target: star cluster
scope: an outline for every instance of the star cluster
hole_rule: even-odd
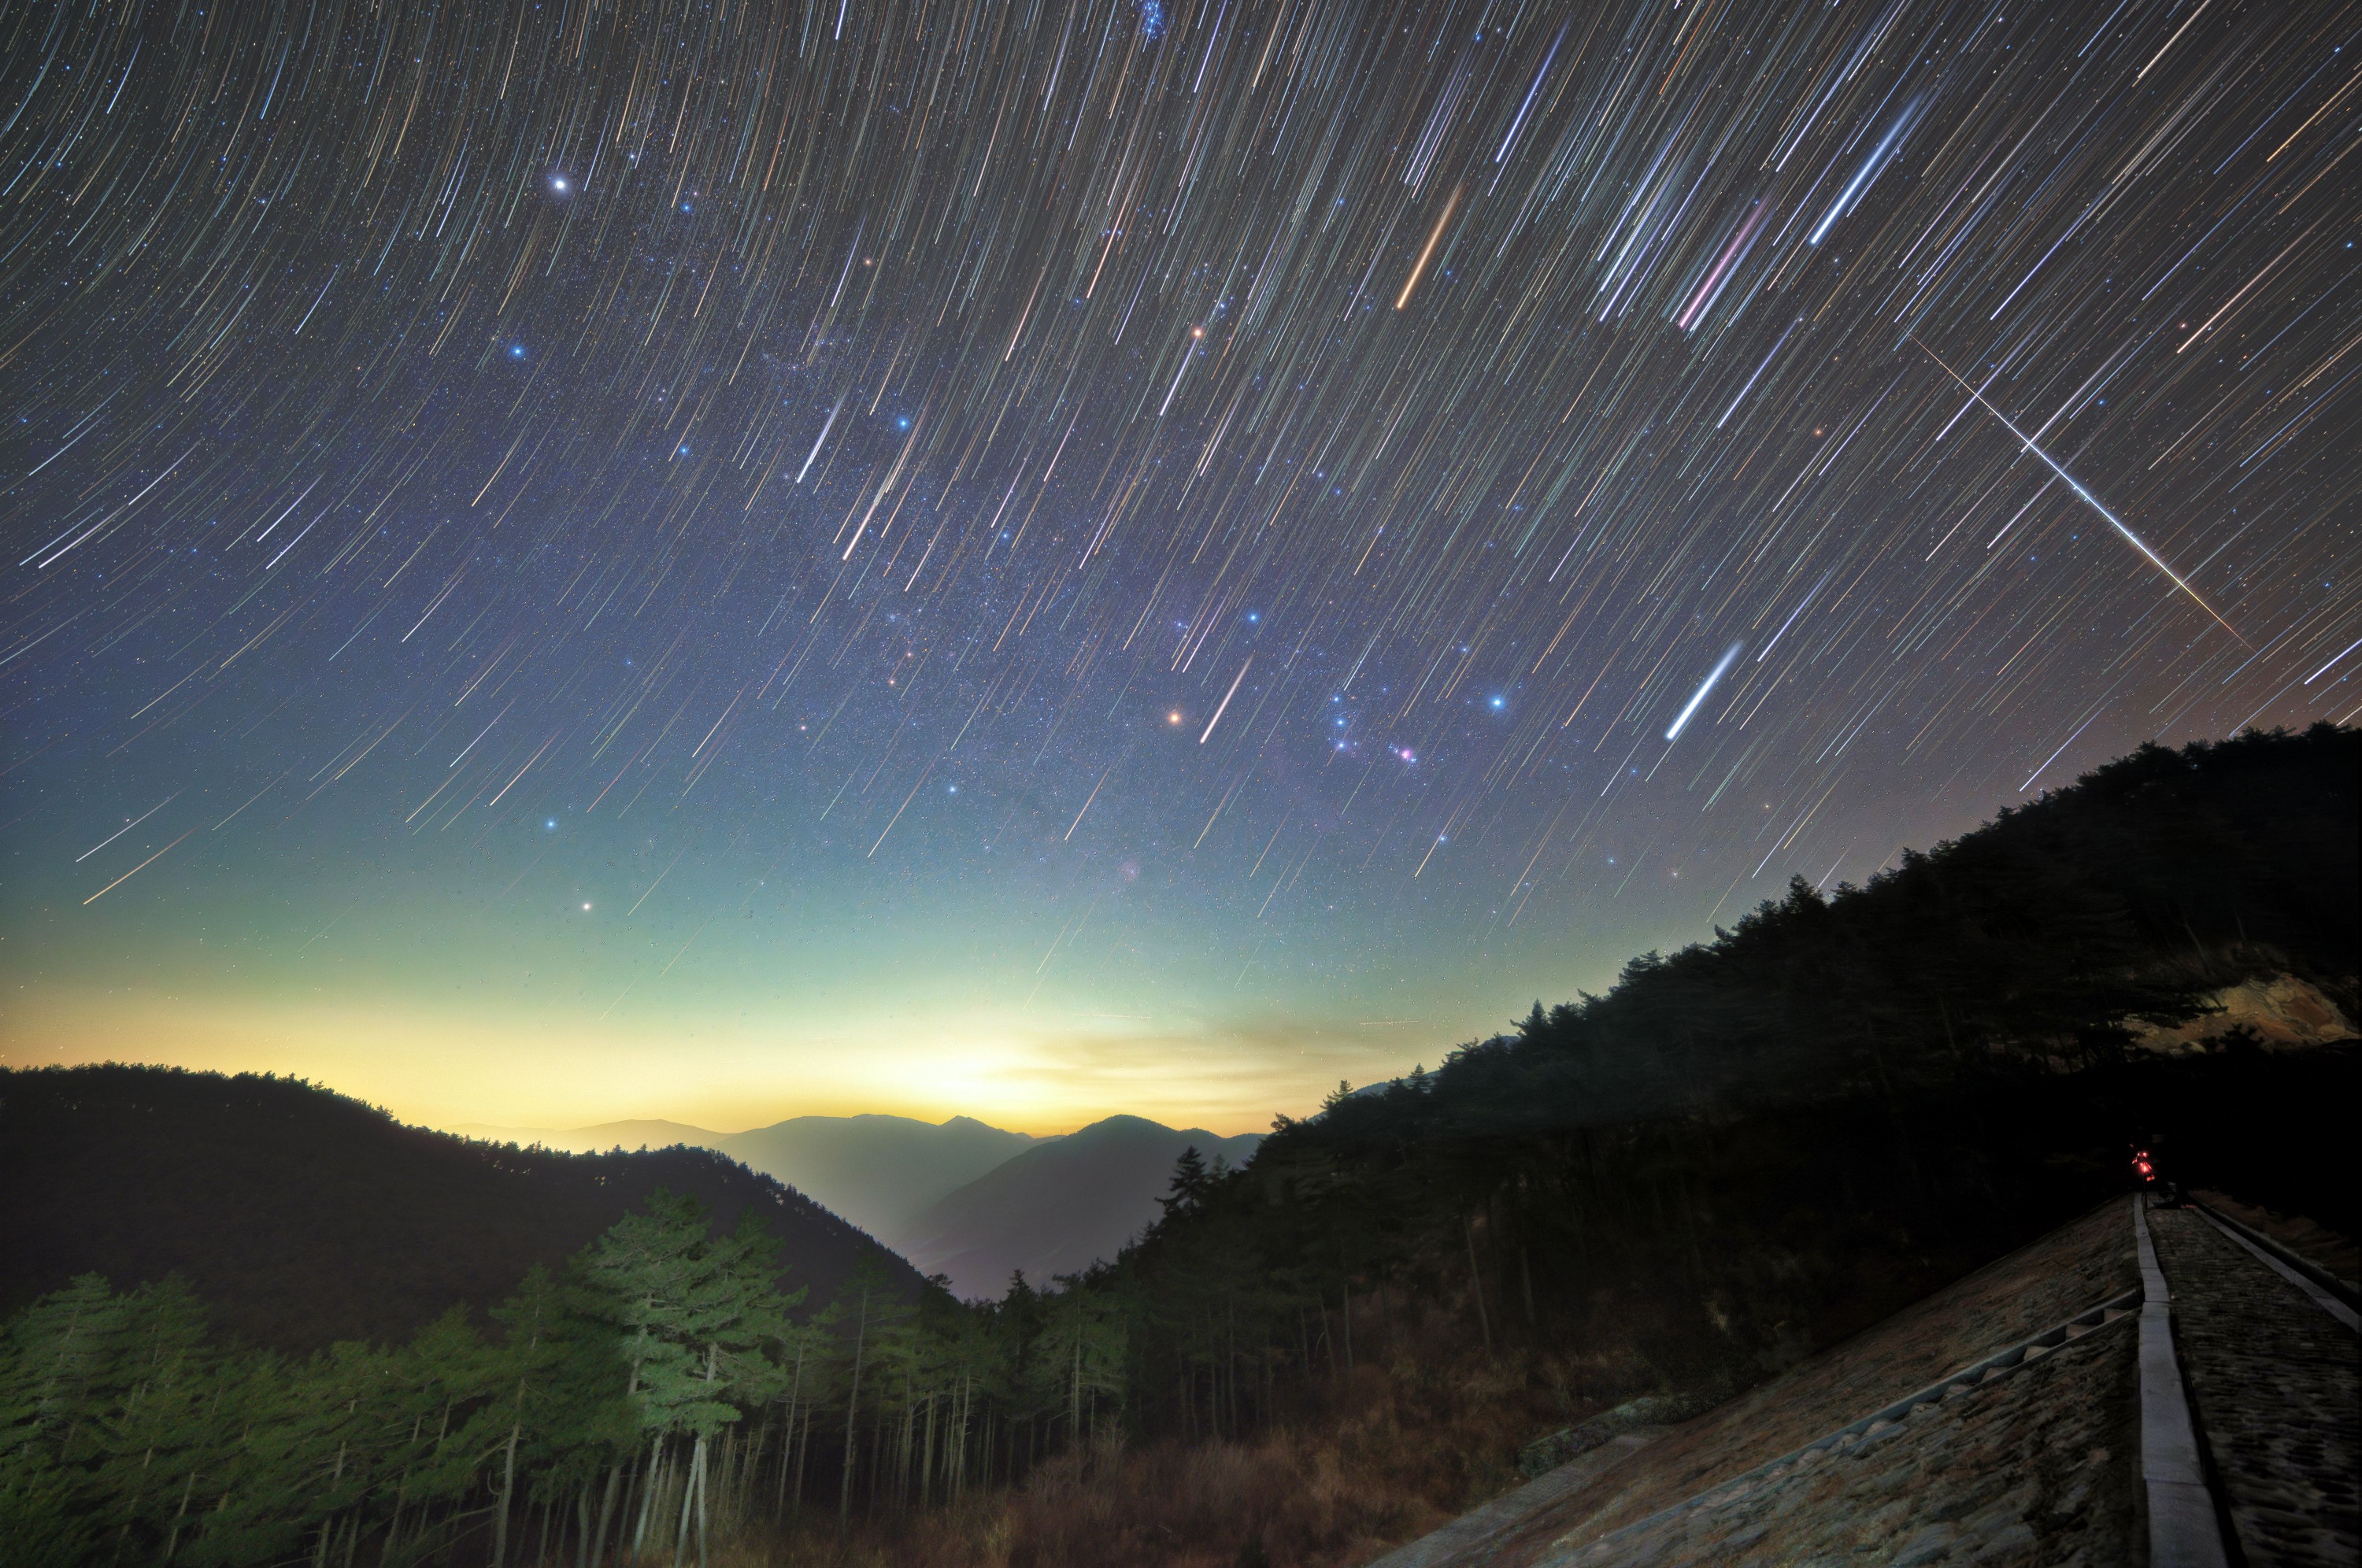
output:
[[[1250,1124],[1340,1076],[1398,1070],[1655,943],[1693,939],[1799,876],[1827,886],[2128,747],[2355,714],[2362,22],[2335,6],[1671,3],[1374,6],[1352,0],[229,6],[11,6],[0,91],[0,685],[10,1062],[107,1054],[310,1066],[336,1037],[407,1104],[644,1110],[682,1084],[788,1108],[1165,1108]]]

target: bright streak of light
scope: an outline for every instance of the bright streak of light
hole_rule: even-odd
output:
[[[2092,723],[2103,710],[2095,710],[2020,786],[2021,794],[2030,789],[2035,779],[2039,778]]]
[[[1711,692],[1739,657],[1743,650],[1743,644],[1733,642],[1725,652],[1717,663],[1674,720],[1663,737],[1669,743],[1676,740]]]
[[[1455,187],[1429,237],[1407,282],[1395,304],[1396,312],[1406,308],[1446,229],[1461,200],[1464,187]]]
[[[1919,105],[1915,100],[1907,105],[1840,195],[1808,237],[1807,243],[1817,247],[1833,226],[1849,212],[1862,191],[1883,166],[1892,149],[1915,121]]]
[[[160,858],[189,835],[193,828],[175,839],[83,901],[84,907],[93,902]]]
[[[1772,639],[1757,656],[1756,663],[1760,664],[1782,638],[1785,632],[1811,603],[1833,574],[1835,568],[1828,572],[1825,572],[1821,580],[1790,615]]]
[[[1563,24],[1544,58],[1529,92],[1494,158],[1496,165],[1503,162],[1523,123],[1565,37],[1567,27]]]
[[[2357,647],[2362,647],[2362,640],[2358,640],[2324,663],[2301,683],[2308,686],[2319,678]]]
[[[1768,208],[1759,200],[1675,324],[1681,330],[1690,331],[1712,305],[1735,261],[1743,258],[1757,227]]]
[[[1252,665],[1253,657],[1249,656],[1218,707],[1201,735],[1198,744],[1203,745],[1211,734],[1243,679],[1245,674]]]
[[[841,413],[846,398],[841,394],[824,423],[822,430],[813,446],[798,472],[793,482],[800,484],[816,458],[824,444],[835,420]]]
[[[1716,426],[1717,430],[1722,428],[1743,402],[1783,348],[1797,326],[1802,325],[1802,318],[1797,318],[1786,328],[1754,372],[1749,379]]]
[[[178,791],[141,814],[76,858],[74,863],[78,865],[124,835],[160,810],[177,797]]]
[[[2019,440],[2023,446],[2069,485],[2076,494],[2110,524],[2121,536],[2180,590],[2243,646],[2253,646],[2171,567],[2061,466],[2025,434],[1995,405],[1923,342],[1912,335],[1911,340]]]

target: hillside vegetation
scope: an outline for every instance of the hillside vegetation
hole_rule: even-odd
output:
[[[900,1260],[811,1199],[709,1150],[679,1147],[636,1154],[575,1154],[476,1142],[403,1125],[380,1110],[295,1079],[111,1065],[0,1072],[0,1313],[91,1272],[127,1286],[178,1275],[232,1337],[284,1351],[309,1351],[339,1341],[403,1339],[458,1306],[482,1312],[513,1290],[530,1264],[555,1268],[659,1188],[696,1198],[725,1230],[750,1208],[762,1211],[795,1282],[829,1292],[868,1260],[913,1294],[921,1281]]]
[[[2210,992],[2254,974],[2296,974],[2354,1011],[2357,737],[2327,728],[2135,756],[1827,900],[1800,884],[1699,947],[1635,960],[1608,994],[1530,1010],[1510,1033],[1462,1047],[1438,1069],[1279,1123],[1241,1171],[1184,1156],[1153,1228],[1112,1264],[970,1307],[934,1288],[908,1300],[857,1272],[829,1291],[782,1298],[759,1236],[715,1232],[670,1198],[617,1223],[556,1276],[533,1276],[483,1330],[441,1323],[397,1351],[343,1345],[302,1363],[216,1353],[170,1286],[126,1297],[87,1278],[15,1319],[0,1380],[0,1530],[82,1551],[113,1534],[129,1561],[626,1561],[725,1550],[743,1561],[1023,1565],[1357,1562],[1510,1484],[1521,1442],[1637,1393],[1725,1391],[1757,1381],[2125,1188],[2134,1145],[2164,1149],[2169,1172],[2352,1231],[2352,1200],[2334,1166],[2356,1086],[2354,1046],[2270,1053],[2236,1030],[2174,1056],[2138,1048],[2137,1027],[2201,1016]],[[189,1366],[177,1436],[138,1436]]]

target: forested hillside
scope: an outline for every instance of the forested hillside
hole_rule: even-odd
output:
[[[2133,1146],[2161,1147],[2169,1171],[2354,1231],[2356,1207],[2338,1164],[2357,1083],[2355,1047],[2270,1054],[2235,1031],[2196,1055],[2160,1056],[2135,1044],[2139,1024],[2199,1016],[2211,992],[2255,974],[2293,973],[2354,1014],[2357,940],[2356,801],[2362,736],[2323,727],[2170,751],[2149,747],[1875,878],[1823,899],[1800,882],[1705,944],[1633,960],[1609,993],[1530,1010],[1510,1033],[1462,1047],[1435,1072],[1332,1099],[1319,1116],[1279,1123],[1243,1172],[1178,1179],[1168,1220],[1090,1290],[1129,1304],[1127,1418],[1135,1429],[1183,1437],[1246,1433],[1297,1419],[1285,1368],[1381,1402],[1328,1462],[1414,1485],[1447,1510],[1504,1483],[1508,1433],[1542,1430],[1636,1392],[1741,1387],[1856,1330],[2123,1187]],[[1391,1530],[1374,1484],[1364,1528]],[[1384,1368],[1379,1386],[1355,1384],[1355,1361]]]
[[[2356,735],[2323,725],[2300,736],[2261,735],[2174,752],[2147,747],[1953,843],[1904,855],[1897,867],[1825,900],[1801,880],[1706,944],[1632,959],[1608,994],[1533,1009],[1509,1034],[1463,1047],[1438,1072],[1335,1101],[1319,1118],[1282,1127],[1256,1163],[1264,1183],[1304,1164],[1386,1157],[1459,1162],[1451,1150],[1668,1115],[1692,1117],[1943,1088],[2119,1062],[2143,1021],[2171,1022],[2200,1014],[2208,993],[2254,974],[2290,972],[2318,985],[2353,1014],[2357,945]]]
[[[1241,1171],[1185,1155],[1151,1231],[1113,1264],[974,1307],[862,1270],[784,1297],[768,1241],[650,1195],[477,1326],[443,1320],[401,1347],[347,1345],[301,1360],[221,1352],[190,1296],[165,1285],[127,1296],[86,1278],[14,1318],[0,1364],[0,1539],[55,1544],[49,1559],[190,1562],[666,1561],[694,1537],[735,1535],[752,1560],[961,1564],[1358,1562],[1509,1485],[1520,1443],[1639,1393],[1717,1394],[1758,1381],[2125,1188],[2135,1145],[2163,1153],[2169,1173],[2347,1230],[2356,1216],[2341,1162],[2358,1073],[2354,1043],[2276,1053],[2238,1030],[2172,1055],[2140,1048],[2136,1027],[2202,1014],[2208,993],[2254,974],[2296,974],[2354,1011],[2357,737],[2329,728],[2131,756],[1980,831],[1825,899],[1800,885],[1696,948],[1635,960],[1608,994],[1532,1010],[1512,1032],[1458,1049],[1439,1068],[1280,1122]],[[273,1191],[342,1156],[269,1130],[302,1086],[247,1084],[259,1151],[232,1185],[250,1200],[423,1251],[442,1220],[483,1242],[443,1200],[549,1168],[618,1178],[612,1163],[450,1143],[392,1223],[358,1176],[291,1208]],[[139,1185],[90,1164],[91,1192],[46,1195],[94,1231]],[[127,1132],[110,1154],[158,1183],[226,1158],[142,1154]],[[250,1267],[301,1239],[288,1219],[234,1242]],[[124,1124],[138,1075],[100,1076]],[[24,1089],[81,1081],[54,1072],[7,1080],[13,1119]],[[365,1109],[340,1102],[355,1140],[389,1136]],[[454,1302],[472,1281],[421,1275]],[[451,1148],[495,1174],[460,1177]]]
[[[512,1292],[531,1264],[556,1267],[660,1187],[698,1198],[723,1228],[751,1206],[765,1213],[794,1284],[832,1291],[866,1259],[911,1294],[920,1280],[898,1257],[808,1198],[710,1150],[677,1148],[635,1154],[574,1154],[474,1142],[402,1125],[379,1110],[297,1080],[107,1065],[0,1072],[0,1312],[93,1272],[126,1287],[178,1274],[231,1336],[278,1348],[306,1351],[336,1341],[403,1339],[457,1305],[480,1311]]]
[[[555,1273],[535,1264],[492,1311],[490,1335],[458,1307],[399,1346],[347,1342],[305,1359],[223,1347],[208,1336],[205,1308],[176,1276],[122,1294],[88,1274],[15,1316],[0,1346],[0,1541],[13,1568],[63,1568],[97,1560],[238,1565],[301,1560],[396,1562],[511,1560],[511,1539],[537,1518],[541,1561],[558,1509],[584,1552],[679,1555],[692,1532],[702,1558],[718,1515],[725,1529],[749,1509],[748,1488],[768,1441],[781,1506],[801,1499],[811,1464],[811,1417],[840,1338],[851,1342],[842,1394],[848,1412],[858,1408],[865,1351],[873,1386],[891,1366],[878,1353],[912,1314],[900,1282],[876,1256],[860,1261],[831,1310],[809,1312],[810,1288],[781,1289],[783,1256],[764,1202],[747,1203],[724,1236],[696,1200],[658,1189]],[[768,1414],[756,1443],[740,1435],[742,1409]],[[839,1441],[847,1497],[858,1444]]]
[[[1705,944],[1632,960],[1609,993],[1531,1010],[1511,1033],[1461,1048],[1437,1071],[1333,1100],[1319,1117],[1279,1123],[1247,1170],[1194,1192],[1127,1267],[1174,1298],[1226,1277],[1259,1302],[1275,1279],[1342,1316],[1352,1295],[1383,1311],[1397,1293],[1463,1314],[1477,1338],[1572,1343],[1641,1374],[1731,1381],[1893,1308],[1895,1295],[1971,1265],[2116,1181],[2124,1148],[2170,1128],[2184,1160],[2216,1162],[2262,1118],[2295,1135],[2327,1113],[2312,1097],[2352,1072],[2349,1055],[2279,1062],[2231,1046],[2205,1064],[2167,1062],[2129,1048],[2138,1024],[2199,1015],[2210,992],[2256,973],[2294,972],[2353,1010],[2357,935],[2356,793],[2362,736],[2328,727],[2170,751],[2149,748],[1827,900],[1800,881]],[[2273,1187],[2312,1156],[2262,1138],[2219,1176]],[[1287,1307],[1263,1333],[1302,1339]],[[1151,1408],[1187,1386],[1147,1379]],[[1657,1301],[1628,1320],[1602,1304]],[[1181,1408],[1165,1418],[1185,1428],[1213,1416]]]

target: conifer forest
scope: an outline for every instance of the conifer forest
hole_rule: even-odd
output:
[[[2346,1154],[2362,1082],[2362,0],[0,0],[0,1568],[1650,1568],[1697,1562],[2022,1568],[2362,1561],[2362,1222]]]
[[[1025,1485],[1046,1467],[1085,1475],[1145,1446],[1187,1449],[1320,1423],[1360,1363],[1414,1382],[1456,1365],[1553,1367],[1562,1397],[1745,1386],[2116,1187],[2123,1142],[2180,1128],[2188,1170],[2235,1161],[2265,1186],[2321,1195],[2355,1073],[2351,1048],[2292,1057],[2255,1052],[2234,1029],[2195,1057],[2156,1058],[2125,1049],[2139,1026],[2202,1017],[2204,993],[2252,971],[2337,977],[2355,944],[2355,736],[2325,728],[2133,756],[1871,881],[1822,898],[1802,882],[1700,946],[1634,959],[1612,991],[1546,1008],[1405,1079],[1335,1095],[1319,1116],[1282,1121],[1242,1169],[1184,1155],[1154,1225],[1113,1264],[968,1303],[864,1261],[821,1297],[786,1272],[761,1203],[723,1230],[692,1197],[657,1191],[557,1269],[535,1264],[488,1314],[454,1309],[403,1340],[292,1352],[219,1333],[184,1281],[76,1278],[10,1317],[0,1367],[0,1531],[10,1563],[710,1563],[725,1543],[780,1529],[838,1540]],[[2283,1107],[2274,1132],[2242,1108]]]

